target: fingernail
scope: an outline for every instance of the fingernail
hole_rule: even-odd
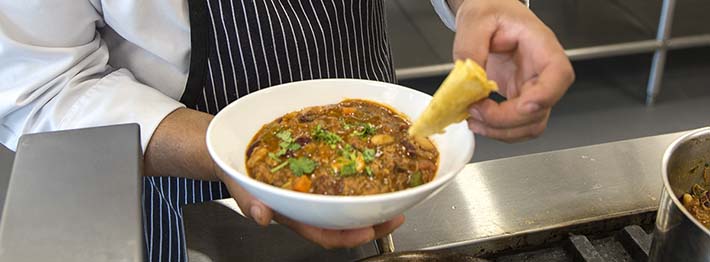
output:
[[[528,103],[523,106],[523,110],[528,113],[533,113],[539,110],[540,110],[541,106],[539,104],[535,103]]]
[[[473,108],[470,111],[471,117],[479,121],[483,121],[482,115],[481,115],[480,111],[477,110],[479,109]]]
[[[254,219],[259,224],[262,219],[262,212],[261,208],[255,205],[250,208],[250,214],[253,220]]]

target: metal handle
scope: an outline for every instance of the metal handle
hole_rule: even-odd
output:
[[[389,234],[384,237],[375,240],[375,245],[379,254],[382,255],[382,254],[393,253],[395,250],[393,239],[391,234]]]

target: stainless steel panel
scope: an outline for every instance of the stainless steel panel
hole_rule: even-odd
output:
[[[2,145],[0,145],[0,214],[2,214],[9,181],[13,162],[14,158],[14,152],[13,152]],[[2,217],[0,215],[0,222],[2,221]]]
[[[544,153],[469,164],[446,189],[436,196],[407,212],[405,224],[393,234],[395,245],[398,251],[421,249],[433,249],[457,246],[493,239],[573,225],[613,217],[650,211],[657,208],[662,185],[660,175],[661,157],[666,147],[683,133],[669,134]]]
[[[143,257],[143,238],[141,222],[141,148],[139,142],[139,130],[137,124],[28,135],[22,137],[19,143],[0,228],[0,261],[140,261]]]

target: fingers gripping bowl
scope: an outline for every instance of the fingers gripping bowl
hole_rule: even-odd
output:
[[[414,187],[395,192],[358,196],[338,196],[303,193],[277,187],[256,180],[247,174],[246,153],[252,138],[263,126],[288,113],[301,110],[309,107],[336,104],[346,99],[362,99],[376,102],[389,106],[411,119],[416,119],[432,98],[428,95],[408,88],[392,84],[364,80],[342,79],[326,79],[295,82],[272,87],[248,95],[234,102],[218,113],[212,121],[207,131],[207,144],[210,155],[229,178],[234,180],[247,191],[277,212],[295,220],[318,227],[333,229],[348,229],[369,226],[386,221],[403,212],[438,192],[465,166],[472,157],[474,148],[474,138],[464,122],[449,126],[445,133],[430,137],[435,143],[439,153],[438,168],[434,177],[430,182]]]

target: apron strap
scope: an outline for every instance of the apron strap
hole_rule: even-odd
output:
[[[201,92],[204,87],[205,79],[207,72],[207,58],[209,49],[210,41],[203,41],[206,39],[211,39],[209,36],[209,30],[207,6],[205,0],[188,0],[189,17],[191,34],[191,58],[189,72],[185,90],[180,100],[180,102],[191,108],[195,105],[197,100],[200,96]]]

